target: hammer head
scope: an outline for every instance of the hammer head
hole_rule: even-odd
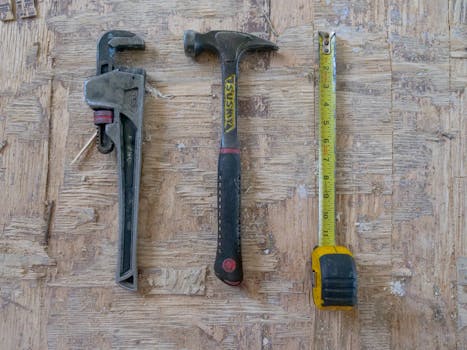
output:
[[[191,30],[186,30],[184,36],[184,44],[185,54],[191,57],[195,57],[206,50],[219,54],[222,60],[233,60],[238,61],[243,53],[250,51],[255,51],[278,50],[278,46],[269,41],[250,34],[232,31],[211,31],[204,34]]]
[[[96,58],[97,65],[96,74],[98,75],[114,70],[114,56],[116,52],[130,49],[145,50],[145,45],[143,39],[131,32],[122,30],[112,30],[103,34],[98,41],[97,50],[97,60]]]

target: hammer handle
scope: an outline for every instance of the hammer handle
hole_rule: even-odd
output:
[[[237,285],[241,283],[243,278],[241,251],[240,218],[240,193],[241,189],[240,174],[240,155],[239,149],[233,148],[221,148],[218,165],[218,242],[216,258],[214,266],[215,273],[218,278],[229,285]]]

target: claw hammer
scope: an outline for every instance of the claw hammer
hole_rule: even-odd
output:
[[[196,57],[204,51],[210,51],[220,55],[222,75],[222,134],[218,164],[218,242],[214,270],[217,277],[227,284],[234,286],[239,285],[243,279],[240,233],[240,194],[241,190],[240,175],[240,146],[237,131],[237,101],[239,66],[240,58],[248,51],[278,50],[277,46],[273,43],[250,34],[232,31],[213,31],[203,34],[188,29],[184,35],[184,49],[187,56]]]

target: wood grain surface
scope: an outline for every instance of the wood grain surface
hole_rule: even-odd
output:
[[[1,2],[22,7],[23,15],[35,13],[34,18],[21,18],[16,7],[16,17],[0,25],[0,349],[467,349],[467,120],[467,0],[287,0],[157,0],[38,0],[35,10],[32,1]],[[117,179],[115,154],[101,155],[94,146],[71,164],[93,133],[92,112],[83,100],[83,81],[95,74],[96,41],[108,29],[129,29],[145,39],[146,51],[121,54],[121,63],[147,69],[142,178],[139,220],[139,245],[140,292],[132,293],[117,287],[114,282],[117,248]],[[226,286],[213,275],[217,233],[216,194],[217,157],[220,133],[221,89],[219,60],[207,53],[195,61],[184,55],[182,38],[184,29],[203,31],[218,29],[245,31],[276,42],[281,49],[276,53],[248,54],[242,62],[239,83],[239,131],[242,147],[242,223],[245,281],[240,289]],[[337,31],[337,200],[338,242],[349,246],[355,254],[359,276],[359,305],[353,312],[320,312],[311,303],[309,266],[311,250],[317,242],[317,30]]]

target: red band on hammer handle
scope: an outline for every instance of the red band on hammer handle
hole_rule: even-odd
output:
[[[236,148],[221,148],[220,151],[221,154],[240,154],[240,149]]]

